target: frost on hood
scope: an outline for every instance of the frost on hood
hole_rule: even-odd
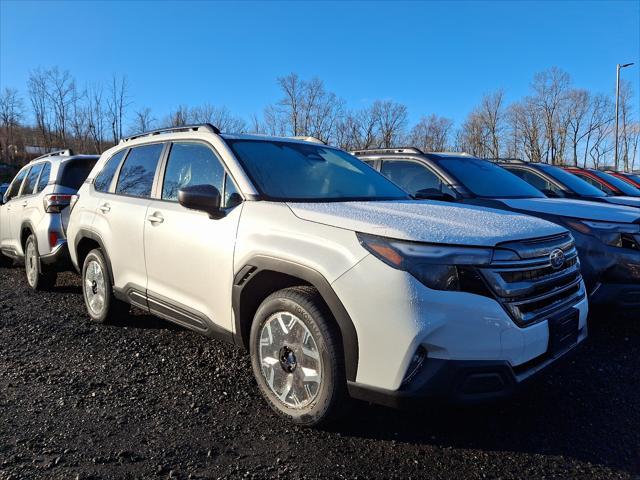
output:
[[[483,246],[492,246],[500,242],[548,236],[564,232],[563,228],[544,220],[520,214],[467,205],[454,205],[442,202],[416,201],[387,201],[379,202],[288,203],[296,216],[302,219],[346,229],[393,238],[425,242]]]

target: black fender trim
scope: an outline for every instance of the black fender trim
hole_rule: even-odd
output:
[[[27,220],[23,221],[20,227],[19,236],[19,240],[20,248],[22,249],[22,253],[21,258],[24,258],[25,253],[24,251],[24,247],[22,239],[22,232],[26,229],[30,230],[33,235],[35,236],[36,240],[36,245],[38,239],[37,237],[36,230],[33,224],[30,220]],[[39,252],[38,250],[38,257],[40,257]]]
[[[329,283],[322,274],[309,267],[289,261],[266,256],[255,256],[248,260],[235,276],[233,284],[232,301],[235,323],[234,339],[237,344],[248,350],[248,332],[243,331],[243,326],[241,306],[242,292],[261,271],[268,271],[283,274],[300,279],[316,288],[330,310],[337,323],[341,333],[344,353],[346,376],[348,381],[355,381],[357,373],[359,351],[357,333],[354,325],[347,311]]]
[[[77,260],[78,248],[81,241],[85,239],[90,239],[94,241],[98,244],[107,263],[108,272],[111,283],[113,286],[115,284],[114,279],[110,258],[103,241],[99,234],[91,230],[85,229],[80,229],[77,234],[75,240],[73,247]],[[78,273],[82,274],[82,265],[76,265],[74,262],[74,266]]]

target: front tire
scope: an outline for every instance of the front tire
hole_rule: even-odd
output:
[[[305,426],[316,426],[335,420],[347,405],[346,383],[343,352],[340,336],[331,315],[318,292],[313,287],[292,287],[275,292],[264,300],[255,314],[250,336],[250,347],[253,371],[261,392],[273,410],[293,423]]]
[[[25,272],[28,284],[33,290],[38,291],[49,290],[55,285],[57,278],[57,273],[54,271],[43,271],[41,264],[37,242],[35,235],[30,234],[25,243],[24,250]]]
[[[128,305],[115,298],[113,291],[113,286],[110,280],[108,266],[104,256],[100,249],[93,249],[85,258],[82,271],[82,279],[83,295],[88,314],[93,322],[98,323],[109,323],[126,314],[128,309]]]

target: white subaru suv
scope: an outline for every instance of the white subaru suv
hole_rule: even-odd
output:
[[[35,291],[49,288],[56,282],[57,272],[71,267],[69,260],[65,230],[68,223],[70,210],[70,201],[94,166],[99,157],[95,155],[76,155],[70,150],[63,150],[44,155],[33,160],[19,171],[4,194],[0,206],[0,264],[8,264],[15,260],[24,260],[27,282]]]
[[[250,351],[255,378],[263,395],[275,411],[298,424],[315,425],[333,418],[351,397],[394,406],[416,399],[441,398],[464,402],[502,397],[583,341],[587,335],[585,290],[572,237],[563,228],[543,220],[514,213],[434,201],[418,202],[363,162],[337,148],[298,139],[222,134],[211,124],[160,130],[125,139],[103,154],[74,201],[68,233],[71,259],[81,273],[88,316],[99,323],[123,314],[127,303],[206,335],[232,341]]]

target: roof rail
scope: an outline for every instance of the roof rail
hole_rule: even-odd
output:
[[[322,141],[322,140],[316,137],[310,136],[292,136],[288,138],[309,142],[321,144],[326,145],[326,142]]]
[[[166,133],[190,131],[197,131],[200,129],[204,129],[212,133],[217,134],[221,133],[219,129],[210,123],[204,123],[202,124],[194,124],[172,127],[163,128],[141,133],[126,137],[121,138],[120,144],[136,139],[148,136],[152,136]]]
[[[74,152],[70,149],[63,149],[65,150],[60,150],[48,153],[35,158],[30,161],[34,162],[33,161],[48,157],[55,156],[70,156],[74,155]]]
[[[362,149],[354,150],[350,152],[353,155],[379,154],[395,153],[396,154],[407,154],[405,153],[414,154],[424,154],[421,150],[415,147],[403,147],[401,148],[384,148]]]

